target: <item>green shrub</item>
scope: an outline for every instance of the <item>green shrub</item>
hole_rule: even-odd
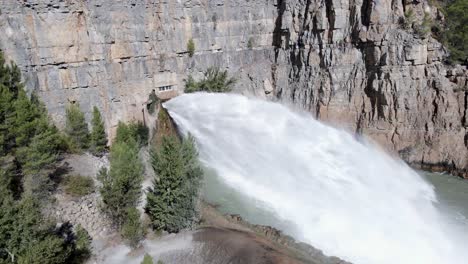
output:
[[[156,106],[159,104],[159,100],[154,90],[153,89],[148,98],[147,105],[147,109],[149,113],[149,114],[153,114],[155,111]]]
[[[93,118],[91,123],[92,125],[92,130],[90,136],[91,145],[91,149],[92,153],[96,155],[100,155],[105,151],[107,144],[107,138],[105,130],[105,126],[101,116],[101,114],[97,107],[93,107]]]
[[[204,77],[201,81],[195,81],[191,75],[186,81],[185,90],[186,93],[190,93],[202,91],[218,93],[228,92],[232,90],[232,88],[236,81],[234,78],[229,78],[227,71],[222,71],[217,68],[213,68],[211,67],[205,72]]]
[[[405,16],[404,21],[404,26],[406,29],[410,29],[412,28],[414,23],[415,23],[415,15],[413,9],[409,8],[409,9],[405,11],[404,16]]]
[[[147,144],[148,143],[149,135],[149,130],[147,126],[146,126],[141,122],[134,122],[127,124],[120,122],[119,123],[117,129],[116,137],[115,142],[126,142],[133,141],[137,142],[139,146],[142,146]]]
[[[142,260],[141,264],[154,264],[153,259],[149,254],[145,254],[143,261]]]
[[[414,26],[415,32],[421,39],[427,38],[431,30],[433,23],[429,13],[426,12],[425,11],[423,20],[421,24]]]
[[[190,39],[187,44],[187,50],[189,54],[190,58],[191,56],[192,58],[195,53],[195,44],[193,39]]]
[[[74,240],[75,250],[72,257],[73,261],[73,263],[83,263],[90,258],[90,257],[92,253],[91,242],[92,240],[87,231],[80,225],[79,225],[75,227],[74,234]]]
[[[131,247],[136,248],[144,237],[144,231],[140,219],[140,213],[135,207],[127,209],[126,214],[123,225],[121,231],[122,237],[126,239]]]
[[[252,49],[254,45],[254,39],[251,37],[250,37],[247,44],[248,49]]]
[[[75,103],[76,104],[71,104],[67,107],[66,112],[66,124],[65,131],[75,146],[82,150],[88,148],[89,144],[89,132],[87,123],[86,123],[84,114],[80,111],[79,104]]]
[[[190,226],[196,214],[196,204],[198,197],[198,188],[202,175],[202,171],[198,163],[198,154],[195,147],[193,138],[191,137],[181,142],[175,136],[164,136],[160,146],[152,151],[152,165],[158,178],[153,181],[153,187],[148,189],[147,198],[147,203],[145,210],[151,221],[154,229],[159,230],[165,230],[169,232],[178,232],[182,229]]]
[[[64,189],[67,194],[78,197],[84,196],[92,193],[95,189],[94,181],[92,178],[84,176],[78,175],[71,175],[66,178],[65,183],[65,187]]]

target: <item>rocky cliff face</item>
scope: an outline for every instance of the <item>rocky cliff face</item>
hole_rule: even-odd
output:
[[[142,1],[116,0],[112,1],[96,0],[29,0],[21,1],[1,0],[0,30],[4,37],[0,41],[0,47],[21,67],[29,88],[37,91],[46,103],[53,118],[59,124],[63,123],[64,109],[68,102],[79,101],[83,110],[89,113],[95,104],[103,111],[110,133],[119,120],[149,119],[142,106],[152,89],[168,86],[177,91],[183,90],[183,79],[189,74],[200,75],[207,67],[216,66],[227,69],[238,78],[237,91],[274,100],[280,100],[307,110],[320,119],[346,126],[349,131],[366,134],[411,163],[456,170],[461,174],[468,168],[467,149],[467,70],[460,67],[448,67],[442,62],[446,54],[444,48],[432,38],[425,38],[403,28],[401,24],[405,10],[413,9],[420,22],[425,12],[429,12],[434,19],[441,15],[424,0],[413,2],[382,0],[377,1],[365,0],[268,0],[232,1],[222,0]],[[191,58],[187,52],[187,43],[192,37],[195,43],[197,53]]]

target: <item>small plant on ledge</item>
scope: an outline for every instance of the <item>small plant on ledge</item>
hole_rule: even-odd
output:
[[[187,44],[187,50],[189,54],[190,58],[191,56],[192,58],[195,53],[195,44],[193,39],[190,39]]]

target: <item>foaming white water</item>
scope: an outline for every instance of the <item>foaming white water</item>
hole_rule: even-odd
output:
[[[396,160],[369,144],[356,141],[352,135],[325,125],[304,114],[298,114],[279,104],[250,99],[239,95],[213,94],[200,93],[180,96],[164,104],[183,133],[191,133],[198,143],[202,162],[214,169],[227,184],[248,196],[260,201],[282,219],[291,223],[290,231],[293,236],[322,250],[329,255],[334,255],[357,264],[384,264],[388,263],[413,264],[437,264],[462,263],[456,259],[464,250],[447,234],[438,212],[432,204],[437,201],[433,188],[401,161]]]

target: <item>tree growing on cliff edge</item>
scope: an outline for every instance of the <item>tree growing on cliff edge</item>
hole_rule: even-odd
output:
[[[221,93],[230,92],[236,81],[236,79],[229,77],[227,71],[222,71],[218,68],[210,67],[205,73],[203,79],[199,81],[195,81],[191,74],[186,81],[185,90],[186,93],[190,93],[202,91],[209,92],[217,93]]]
[[[72,103],[67,107],[66,112],[66,124],[65,131],[70,138],[72,144],[80,150],[83,150],[89,147],[89,132],[87,122],[86,124],[84,113],[81,111],[78,103]]]
[[[100,155],[105,151],[107,144],[107,135],[106,135],[104,123],[102,119],[101,114],[97,107],[93,107],[93,116],[91,124],[92,124],[92,130],[90,135],[91,151],[96,155]]]
[[[196,215],[196,205],[198,197],[198,193],[199,183],[202,176],[202,170],[198,162],[198,153],[196,150],[193,138],[190,137],[182,142],[177,138],[173,136],[164,136],[160,146],[152,151],[152,166],[158,178],[153,180],[153,187],[148,189],[146,211],[150,218],[154,229],[159,230],[165,230],[169,232],[178,232],[182,229],[188,227],[191,223]]]

